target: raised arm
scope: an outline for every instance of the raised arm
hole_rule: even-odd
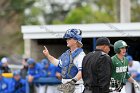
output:
[[[43,51],[44,55],[48,58],[48,60],[56,66],[58,66],[59,62],[60,61],[51,55],[49,53],[48,48],[47,50],[46,46],[44,46],[45,49]]]

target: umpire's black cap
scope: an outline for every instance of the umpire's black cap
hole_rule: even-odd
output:
[[[113,47],[113,45],[111,44],[109,39],[105,37],[101,37],[97,39],[96,42],[96,46],[105,45],[107,45]]]

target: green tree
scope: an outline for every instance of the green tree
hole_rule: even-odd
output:
[[[114,22],[114,20],[112,16],[107,13],[103,11],[99,11],[95,10],[91,7],[89,6],[91,5],[85,5],[87,6],[79,7],[78,7],[70,11],[66,17],[64,23],[69,24],[73,24],[77,23],[75,24],[88,23],[94,23],[109,22]]]
[[[24,11],[25,9],[30,7],[35,1],[36,0],[0,0],[0,29],[1,27],[0,32],[0,56],[10,56],[16,54],[22,54],[23,52],[23,40],[22,35],[20,29],[24,19],[23,20],[24,16]]]
[[[131,21],[134,22],[140,22],[140,0],[131,0],[132,4],[131,2]]]

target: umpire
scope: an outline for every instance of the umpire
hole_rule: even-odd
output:
[[[85,88],[83,93],[109,93],[109,88],[111,76],[111,62],[112,64],[110,56],[108,54],[110,50],[110,46],[113,46],[110,43],[109,39],[104,37],[100,37],[102,38],[98,38],[96,42],[96,47],[95,51],[89,53],[84,57],[82,65],[83,67],[82,72],[82,76],[84,83]]]

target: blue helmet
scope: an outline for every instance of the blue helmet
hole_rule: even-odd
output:
[[[129,61],[127,62],[132,62],[133,60],[132,56],[128,55],[127,57],[126,55],[126,59]]]
[[[35,62],[36,61],[32,58],[29,58],[27,61],[28,65],[34,64]]]
[[[15,70],[17,71],[14,71],[13,75],[16,76],[16,75],[20,75],[20,70]]]
[[[64,35],[63,38],[68,39],[68,38],[72,38],[76,40],[82,45],[83,45],[82,42],[82,36],[81,38],[82,31],[79,29],[68,29]]]
[[[42,59],[41,62],[44,66],[45,65],[49,64],[49,61],[46,59]]]

